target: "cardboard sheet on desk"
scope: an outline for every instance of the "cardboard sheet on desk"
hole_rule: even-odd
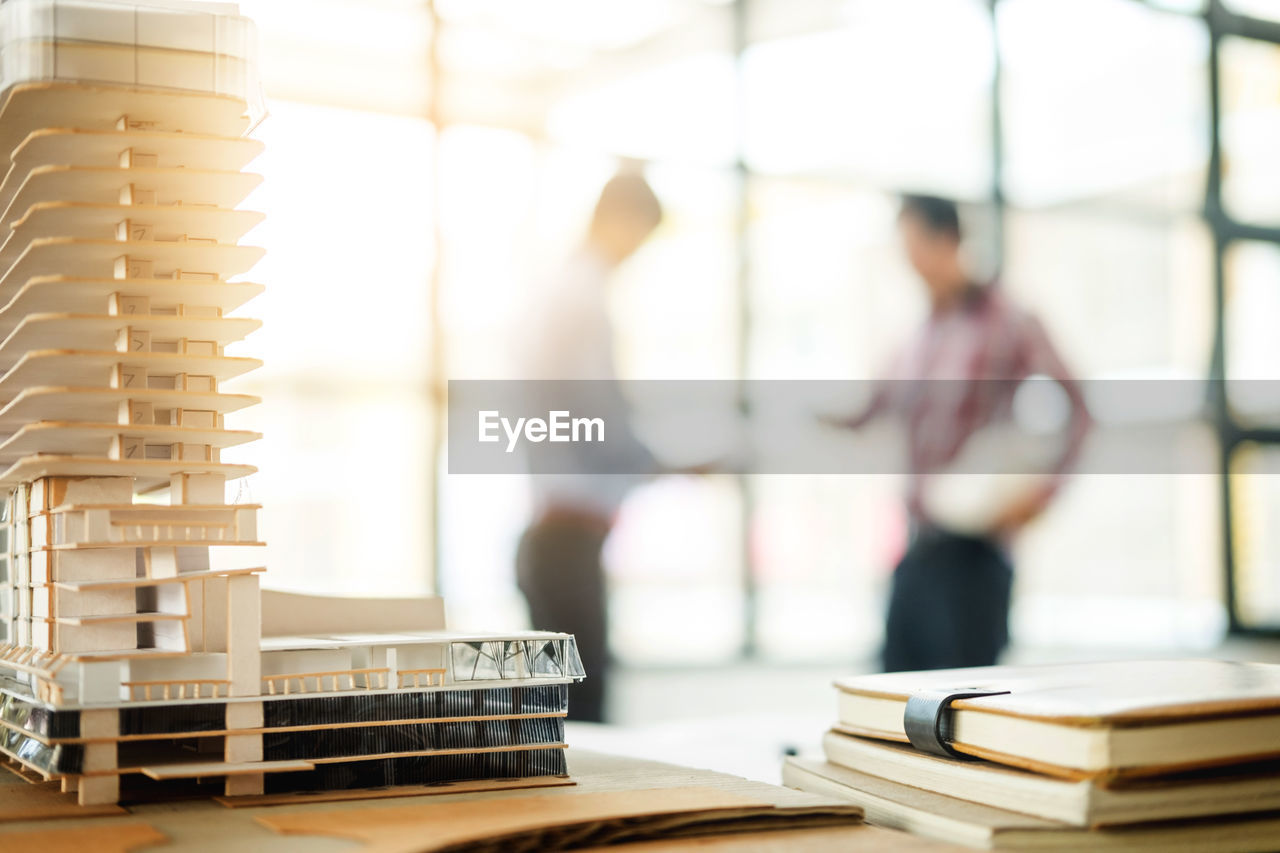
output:
[[[577,784],[572,778],[563,776],[539,776],[513,779],[483,780],[417,785],[405,785],[366,789],[339,789],[324,791],[214,797],[214,801],[229,808],[300,805],[312,803],[401,798],[498,791],[525,788],[563,787]]]
[[[627,853],[829,853],[833,851],[848,853],[940,853],[944,851],[964,851],[970,849],[893,830],[863,824],[857,826],[783,830],[766,833],[736,833],[718,836],[659,840],[631,843],[624,848]],[[617,853],[617,846],[585,849],[582,853]]]
[[[126,853],[166,842],[168,838],[147,823],[118,823],[106,827],[98,826],[81,828],[40,830],[5,834],[0,837],[7,850],[38,850],[42,853],[83,853],[88,850],[97,853]]]
[[[653,839],[664,839],[733,832],[832,826],[860,822],[861,809],[847,805],[778,806],[750,797],[703,787],[532,796],[447,802],[401,807],[333,810],[323,813],[311,811],[259,817],[258,822],[279,832],[332,836],[366,842],[366,849],[386,853],[416,851],[435,853],[565,850]]]

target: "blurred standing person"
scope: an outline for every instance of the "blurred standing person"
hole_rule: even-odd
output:
[[[996,285],[976,282],[963,267],[961,222],[954,201],[930,196],[908,195],[902,201],[897,223],[908,260],[926,288],[930,305],[929,316],[901,353],[865,412],[842,425],[855,428],[881,414],[892,413],[905,423],[909,465],[907,507],[912,523],[912,542],[892,574],[882,662],[886,671],[993,665],[1006,645],[1013,570],[1007,548],[1010,538],[1046,508],[1076,456],[1090,423],[1081,391],[1036,317],[1014,305]],[[1063,446],[1050,473],[1008,499],[979,530],[951,531],[932,516],[924,496],[931,477],[944,476],[970,439],[985,427],[1009,418],[1018,381],[1034,375],[1048,376],[1062,386],[1072,407]]]
[[[540,380],[596,380],[585,392],[590,402],[582,408],[603,417],[609,428],[607,457],[582,455],[569,450],[558,454],[554,473],[535,473],[531,478],[534,499],[533,520],[520,539],[515,560],[518,585],[527,600],[534,628],[574,633],[587,678],[571,689],[570,718],[602,722],[608,681],[607,600],[601,552],[625,495],[645,478],[632,472],[657,471],[656,461],[631,430],[629,409],[617,383],[612,326],[608,314],[608,287],[617,268],[635,253],[660,223],[663,211],[657,197],[640,172],[623,170],[604,185],[583,242],[536,295],[539,301],[527,319],[521,369],[525,378]],[[539,452],[555,453],[557,448],[545,444]]]

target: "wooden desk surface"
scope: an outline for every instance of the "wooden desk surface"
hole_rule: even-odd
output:
[[[571,796],[576,792],[617,791],[656,788],[707,786],[780,805],[797,805],[832,802],[823,797],[714,772],[570,749],[568,755],[570,773],[577,784],[573,786],[364,800],[229,808],[209,798],[130,805],[126,815],[0,822],[0,847],[10,849],[13,841],[5,835],[56,830],[78,830],[104,840],[123,835],[128,825],[145,838],[145,826],[160,832],[169,842],[135,848],[146,850],[218,851],[235,850],[245,853],[297,851],[345,851],[361,849],[359,843],[331,837],[276,834],[254,820],[259,815],[354,808],[369,809],[401,807],[420,802],[440,803],[455,800],[499,799],[524,796]],[[617,848],[643,853],[673,853],[677,851],[799,851],[918,851],[924,853],[961,849],[866,825],[846,828],[798,830],[675,841],[648,842]],[[77,846],[69,836],[64,847],[52,836],[27,853],[56,853],[59,849],[95,851],[100,845]],[[10,773],[0,772],[0,798],[17,793],[14,787],[28,784]]]

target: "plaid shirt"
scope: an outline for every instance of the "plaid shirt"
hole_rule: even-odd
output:
[[[911,475],[908,492],[908,506],[913,516],[924,519],[920,498],[923,477],[948,467],[975,432],[987,425],[1009,420],[1018,382],[1032,375],[1044,375],[1059,382],[1073,407],[1063,451],[1056,464],[1048,488],[1055,489],[1076,458],[1090,422],[1080,387],[1061,359],[1039,320],[1013,305],[997,288],[974,286],[954,306],[934,311],[896,360],[860,422],[881,413],[893,413],[905,421]]]

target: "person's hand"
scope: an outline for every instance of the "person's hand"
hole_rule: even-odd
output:
[[[1021,496],[998,515],[992,527],[992,533],[997,537],[1008,537],[1014,535],[1043,512],[1050,502],[1053,492],[1052,487],[1046,487],[1029,492]]]

